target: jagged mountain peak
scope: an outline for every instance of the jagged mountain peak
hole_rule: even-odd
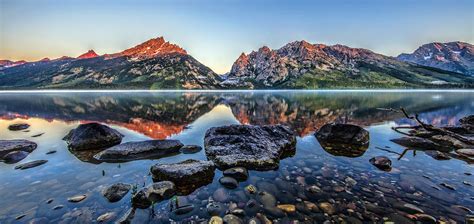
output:
[[[89,50],[85,53],[77,57],[77,59],[85,59],[97,57],[99,56],[95,51],[91,49],[92,50]]]
[[[397,58],[402,61],[408,62],[425,66],[433,67],[441,69],[460,73],[468,75],[474,75],[474,46],[468,43],[457,41],[443,43],[435,42],[424,44],[416,49],[413,53],[406,53],[400,54]]]
[[[163,37],[158,37],[146,41],[138,45],[131,48],[125,50],[117,54],[119,56],[124,56],[135,57],[146,58],[153,57],[159,55],[164,55],[173,53],[182,54],[186,55],[187,53],[184,49],[175,44],[168,43]]]

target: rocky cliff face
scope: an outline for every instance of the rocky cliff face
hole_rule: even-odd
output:
[[[398,61],[394,58],[375,53],[369,50],[337,45],[329,46],[321,44],[312,44],[305,41],[297,41],[288,44],[279,49],[273,50],[265,46],[247,55],[243,53],[235,62],[223,85],[233,85],[237,88],[243,86],[253,85],[257,88],[273,88],[277,87],[292,88],[349,87],[356,87],[360,86],[369,87],[411,87],[423,85],[453,83],[466,83],[459,75],[447,74],[437,71],[433,71],[420,68]]]
[[[76,88],[93,89],[97,88],[150,89],[212,89],[219,85],[220,77],[211,70],[186,53],[186,51],[178,46],[165,41],[162,37],[149,40],[141,44],[118,53],[99,56],[92,50],[76,58],[65,57],[54,60],[44,60],[0,70],[0,88],[7,89],[61,88]]]
[[[445,70],[464,74],[474,76],[474,47],[472,44],[460,42],[451,42],[447,43],[431,43],[423,45],[410,54],[400,54],[397,58],[402,61],[409,62],[425,66],[433,67]]]

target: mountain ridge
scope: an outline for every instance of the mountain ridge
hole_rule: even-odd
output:
[[[303,40],[291,42],[277,49],[270,49],[266,45],[248,54],[242,53],[234,63],[223,85],[230,88],[315,88],[370,87],[385,87],[392,88],[397,87],[401,88],[405,86],[415,88],[446,85],[461,86],[467,83],[472,86],[472,79],[458,74],[406,63],[395,58],[376,53],[370,50],[359,48],[353,48],[339,44],[333,45],[313,44]]]
[[[424,44],[416,49],[413,53],[403,53],[396,57],[399,60],[416,64],[442,69],[444,70],[462,73],[468,75],[474,76],[474,45],[465,42],[456,41],[444,43],[436,42]]]
[[[75,58],[65,56],[52,60],[46,58],[39,61],[19,63],[15,66],[12,61],[0,61],[0,88],[6,89],[25,88],[96,88],[205,89],[234,88],[255,89],[280,88],[301,89],[336,88],[474,88],[474,79],[457,73],[401,60],[395,57],[386,56],[364,48],[353,48],[339,44],[333,45],[313,44],[303,40],[290,42],[275,50],[264,46],[247,54],[241,53],[232,66],[230,72],[224,75],[218,75],[195,59],[179,46],[168,42],[162,37],[157,37],[116,53],[100,55],[91,50]]]

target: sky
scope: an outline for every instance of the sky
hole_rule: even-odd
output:
[[[98,0],[0,0],[0,59],[35,61],[45,57],[56,58],[63,56],[77,56],[91,49],[101,54],[118,52],[152,38],[163,36],[166,40],[179,45],[195,58],[218,73],[224,73],[229,71],[233,63],[242,52],[248,53],[265,45],[276,50],[289,42],[303,40],[313,43],[334,44],[342,44],[352,47],[366,48],[376,52],[392,56],[407,52],[412,52],[420,45],[435,41],[439,42],[460,41],[474,43],[474,0],[361,0],[295,1],[268,0]]]

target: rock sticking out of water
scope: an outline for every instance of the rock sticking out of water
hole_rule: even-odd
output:
[[[356,125],[349,124],[333,123],[329,123],[320,128],[315,134],[316,137],[323,148],[325,150],[332,155],[350,157],[358,157],[364,154],[367,149],[369,145],[369,138],[370,140],[369,132],[361,127]]]
[[[118,144],[121,142],[123,135],[114,129],[102,124],[96,123],[88,123],[86,124],[80,124],[77,128],[72,130],[62,139],[66,141],[69,148],[74,151],[90,150],[99,149],[110,147]]]
[[[461,155],[463,156],[470,157],[474,157],[474,148],[466,148],[464,149],[460,149],[456,150],[456,153]]]
[[[182,147],[181,146],[180,152],[184,154],[191,154],[196,153],[202,150],[202,147],[197,145],[186,145]]]
[[[8,164],[11,164],[16,163],[22,160],[28,156],[29,154],[28,152],[22,151],[13,151],[3,156],[3,161]]]
[[[391,141],[402,146],[418,149],[434,149],[443,151],[447,151],[450,150],[443,146],[428,139],[423,138],[419,137],[400,137],[402,138],[393,139],[389,140]]]
[[[205,135],[205,151],[208,158],[215,162],[218,167],[222,169],[234,167],[245,167],[249,169],[264,170],[269,170],[277,168],[279,164],[279,160],[284,157],[293,155],[295,151],[296,139],[295,133],[285,126],[281,125],[253,126],[247,125],[231,125],[227,126],[215,127],[208,130]]]
[[[179,149],[184,145],[178,140],[146,140],[148,141],[129,142],[114,146],[96,154],[96,155],[93,157],[99,161],[112,162],[120,162],[136,160],[145,159],[149,159],[160,158],[166,156],[173,155],[179,153]]]
[[[33,142],[27,140],[21,139],[17,140],[0,140],[0,158],[2,158],[7,154],[14,151],[24,151],[30,153],[37,148],[37,144]]]
[[[128,193],[131,188],[131,186],[130,184],[120,183],[116,183],[106,188],[102,191],[102,195],[106,198],[107,198],[109,202],[115,202],[119,201]]]
[[[170,181],[176,184],[179,191],[184,194],[190,193],[199,187],[205,185],[213,181],[215,167],[213,162],[209,161],[205,161],[189,159],[181,162],[168,164],[161,164],[159,163],[152,166],[150,170],[152,174],[155,181]]]
[[[12,124],[8,126],[8,129],[11,131],[18,131],[27,129],[31,126],[28,124],[24,123],[21,123],[17,124]]]
[[[392,162],[391,161],[388,157],[384,156],[378,156],[371,158],[369,161],[371,164],[375,166],[381,170],[386,171],[390,171],[391,169]]]
[[[18,169],[23,170],[33,168],[44,164],[48,162],[48,160],[37,160],[33,161],[22,164],[15,166],[14,170],[15,169]]]

